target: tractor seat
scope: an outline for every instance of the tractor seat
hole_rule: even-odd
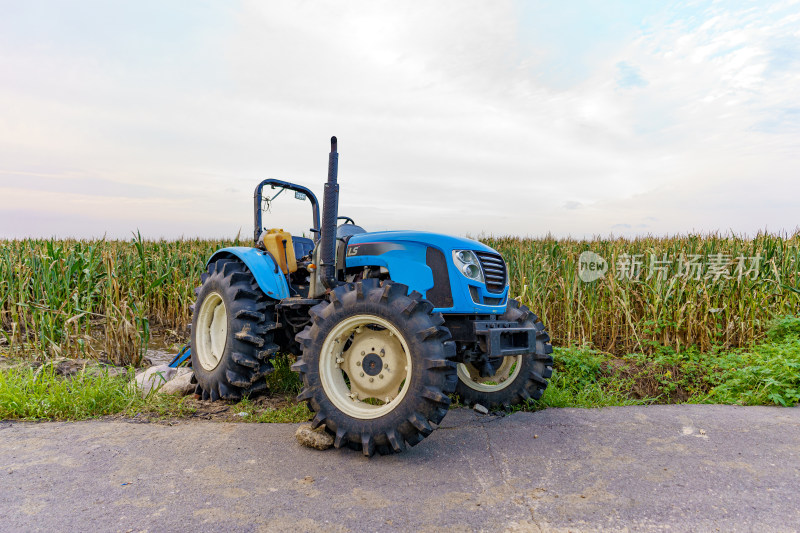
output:
[[[342,224],[337,227],[336,236],[337,239],[341,239],[347,237],[358,234],[366,233],[366,230],[359,226],[352,224]]]

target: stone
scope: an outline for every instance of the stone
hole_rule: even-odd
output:
[[[176,369],[175,375],[159,388],[158,392],[165,394],[169,394],[183,396],[194,392],[196,386],[191,383],[193,376],[193,371],[189,368],[181,367]]]
[[[120,367],[108,364],[99,363],[101,364],[91,366],[87,368],[86,372],[91,375],[96,376],[106,374],[111,377],[125,376],[129,371],[124,367]]]
[[[148,349],[145,356],[143,358],[144,363],[153,366],[158,366],[166,364],[168,365],[174,357],[174,355],[161,350]]]
[[[151,367],[144,371],[137,374],[134,382],[141,391],[142,396],[146,396],[152,392],[156,391],[169,381],[177,372],[178,369],[169,367],[168,365],[160,365]]]
[[[320,450],[325,450],[333,446],[334,437],[325,431],[325,424],[316,429],[312,429],[311,424],[301,424],[296,431],[295,436],[297,440],[301,445]]]
[[[73,375],[85,370],[89,361],[85,359],[65,359],[61,360],[53,361],[56,373],[65,377]]]
[[[489,413],[488,409],[484,406],[480,404],[476,403],[473,408],[477,413],[485,415]]]

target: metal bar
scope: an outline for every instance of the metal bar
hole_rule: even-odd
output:
[[[270,185],[303,193],[307,196],[312,205],[313,226],[312,230],[315,242],[319,240],[320,224],[319,202],[313,192],[306,187],[289,182],[276,179],[264,179],[256,188],[254,194],[254,242],[258,243],[258,239],[262,230],[262,214],[261,207],[263,199],[262,191],[265,186]],[[277,193],[273,198],[277,198]]]

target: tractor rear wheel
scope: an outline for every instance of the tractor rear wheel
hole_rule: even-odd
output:
[[[494,376],[481,377],[479,371],[471,364],[459,364],[457,372],[459,380],[456,392],[463,402],[469,405],[480,404],[490,409],[503,408],[529,400],[539,399],[548,385],[548,380],[552,374],[552,348],[549,337],[541,321],[525,306],[510,298],[506,311],[499,320],[515,321],[522,326],[536,328],[536,344],[533,352],[520,355],[504,357],[497,362]]]
[[[334,447],[346,446],[370,456],[375,452],[387,454],[403,451],[407,443],[413,447],[433,431],[432,424],[439,424],[447,412],[456,383],[455,348],[441,314],[432,312],[433,306],[415,291],[408,295],[408,286],[388,281],[381,284],[375,278],[335,287],[328,299],[310,310],[312,323],[296,336],[302,348],[302,356],[292,368],[301,374],[303,388],[298,400],[305,400],[316,414],[311,425],[316,428],[325,423],[326,430],[335,435]]]
[[[202,274],[202,285],[196,291],[197,297],[193,312],[191,343],[192,365],[197,383],[196,393],[206,400],[237,400],[266,388],[265,376],[274,369],[269,358],[277,351],[278,347],[272,340],[272,331],[275,327],[274,316],[274,301],[265,296],[247,267],[237,259],[224,258],[209,264],[207,273]]]

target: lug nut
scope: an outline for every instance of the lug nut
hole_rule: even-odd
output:
[[[356,364],[356,366],[361,366],[361,361],[357,361]]]
[[[369,380],[369,382],[374,382],[374,378],[372,377],[370,377]]]
[[[365,373],[364,375],[364,372],[361,372],[360,375],[360,377],[364,377]]]
[[[362,350],[361,354],[362,356],[366,355],[364,350],[363,352]]]
[[[384,378],[383,374],[379,374],[379,378],[382,379]]]

